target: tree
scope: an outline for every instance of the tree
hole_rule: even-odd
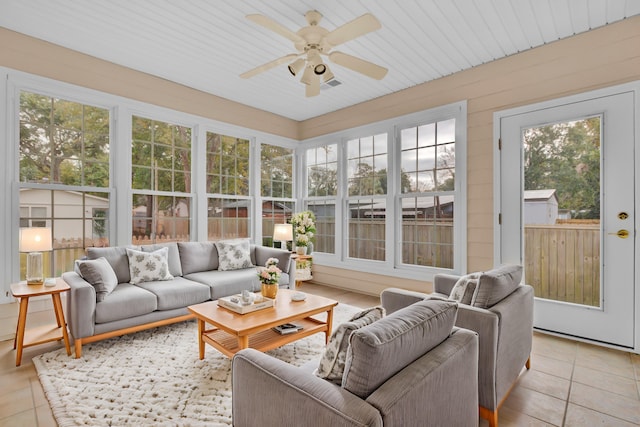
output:
[[[587,119],[542,126],[524,130],[524,142],[525,190],[555,189],[559,203],[559,208],[571,210],[575,217],[594,219],[600,218],[600,117],[594,117]]]
[[[109,110],[27,92],[21,92],[20,99],[20,181],[52,182],[70,185],[84,185],[100,187],[109,187]]]
[[[387,188],[387,172],[385,168],[377,171],[369,164],[362,162],[358,164],[355,172],[349,181],[349,195],[371,195],[386,194]]]

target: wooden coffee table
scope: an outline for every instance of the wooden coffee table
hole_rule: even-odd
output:
[[[239,314],[218,305],[216,300],[187,307],[198,319],[199,353],[199,358],[204,359],[206,342],[230,358],[237,352],[242,349],[250,347],[261,351],[267,351],[320,332],[325,332],[325,341],[328,342],[332,329],[333,309],[339,302],[324,297],[307,294],[306,300],[297,302],[291,301],[291,296],[295,291],[284,289],[278,290],[274,307],[264,309],[245,314]],[[271,328],[285,323],[294,323],[304,327],[299,332],[282,335]],[[310,317],[326,311],[326,320],[320,320]],[[206,328],[207,324],[212,325],[211,329]]]

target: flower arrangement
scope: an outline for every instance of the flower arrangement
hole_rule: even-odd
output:
[[[281,274],[281,270],[276,266],[280,261],[276,258],[269,258],[266,262],[264,267],[258,267],[258,278],[262,284],[278,284],[279,279]]]
[[[316,231],[315,224],[315,214],[311,211],[307,210],[293,215],[290,222],[293,226],[295,237],[294,239],[296,246],[303,247],[307,247],[312,240]]]

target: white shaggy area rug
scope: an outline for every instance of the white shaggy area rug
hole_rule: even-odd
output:
[[[39,378],[59,426],[111,426],[134,425],[173,426],[231,426],[231,360],[207,344],[204,361],[198,359],[197,324],[194,320],[136,333],[83,346],[83,356],[79,359],[68,356],[64,348],[38,356],[33,359]],[[324,348],[324,334],[316,334],[269,352],[273,356],[295,365],[300,365],[321,355]],[[340,303],[334,310],[334,327],[347,320],[360,309]]]

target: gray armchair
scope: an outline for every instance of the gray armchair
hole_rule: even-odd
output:
[[[530,368],[530,356],[532,344],[533,312],[534,291],[531,286],[520,284],[522,273],[521,266],[508,265],[483,273],[479,276],[477,294],[482,303],[477,306],[460,304],[455,326],[476,331],[479,336],[479,356],[478,375],[480,416],[488,420],[491,427],[498,426],[498,411],[518,377],[523,367]],[[383,291],[380,298],[388,313],[429,297],[448,298],[459,276],[439,274],[434,277],[434,293],[430,295],[392,288]]]
[[[423,301],[397,311],[391,315],[356,330],[350,335],[346,363],[341,385],[315,376],[312,372],[319,362],[296,367],[252,349],[246,349],[237,353],[233,359],[232,378],[233,425],[237,427],[254,426],[415,426],[420,425],[477,426],[477,370],[478,338],[476,333],[454,326],[458,304],[445,301]]]

